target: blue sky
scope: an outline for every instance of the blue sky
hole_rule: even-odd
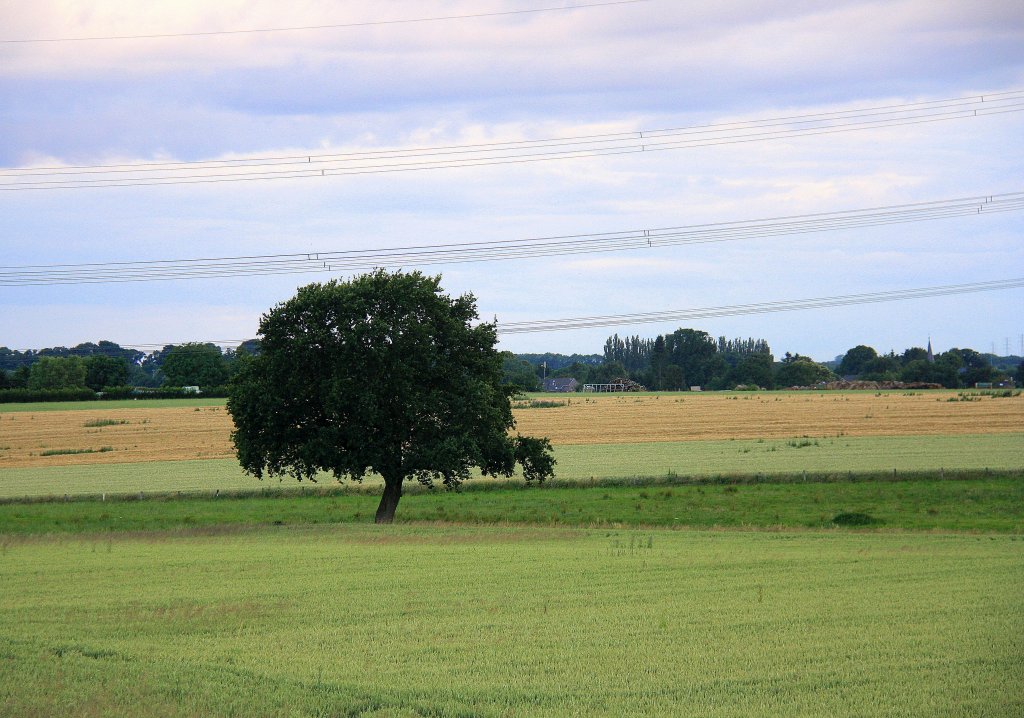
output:
[[[547,138],[767,118],[994,93],[1024,88],[1024,7],[1012,2],[763,2],[697,3],[651,0],[607,7],[329,30],[88,42],[0,43],[0,163],[4,168],[240,157]],[[100,262],[336,250],[590,233],[845,210],[1024,190],[1024,113],[1016,113],[813,137],[531,164],[266,182],[0,193],[0,266]],[[973,282],[1024,276],[1024,214],[1018,213],[612,254],[431,267],[451,293],[474,292],[482,317],[513,321],[692,308]],[[201,340],[241,340],[255,335],[260,314],[324,274],[69,286],[0,287],[0,345],[27,348],[108,339],[130,345]],[[1,40],[177,33],[385,21],[583,4],[535,0],[327,2],[40,2],[0,5]],[[959,346],[1020,352],[1024,291],[1015,290],[885,304],[694,322],[713,335],[765,337],[777,355],[790,350],[826,360],[861,342],[886,352],[933,341],[937,350]],[[608,333],[653,335],[678,326],[664,323],[508,337],[501,346],[514,351],[598,352]]]

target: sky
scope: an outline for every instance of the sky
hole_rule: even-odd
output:
[[[153,2],[0,1],[0,184],[16,182],[19,168],[274,157],[564,138],[762,120],[1004,93],[1024,89],[1024,4],[1003,0],[787,1],[685,2],[662,0],[595,5],[602,0],[417,0],[283,3],[259,0]],[[440,169],[269,180],[0,192],[0,272],[27,265],[125,262],[334,251],[575,235],[803,215],[1024,191],[1024,111],[639,153]],[[1024,276],[1024,212],[1015,212],[617,252],[416,267],[441,277],[448,294],[474,293],[482,319],[509,322],[703,308],[989,281]],[[321,273],[42,286],[0,286],[0,345],[23,350],[105,339],[143,348],[194,340],[232,344],[256,335],[260,316],[307,283],[352,275]],[[651,337],[686,325],[716,336],[766,338],[777,357],[789,350],[827,361],[862,343],[884,352],[926,345],[1024,354],[1024,288],[877,304],[503,336],[500,348],[516,352],[599,353],[610,333]],[[343,27],[266,32],[237,31],[326,25]]]

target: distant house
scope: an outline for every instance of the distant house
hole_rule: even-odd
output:
[[[543,381],[543,391],[550,392],[570,393],[577,391],[578,381],[574,378],[550,378]]]

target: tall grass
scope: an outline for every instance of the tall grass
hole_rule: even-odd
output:
[[[864,526],[895,530],[993,531],[1024,533],[1024,482],[1019,474],[997,477],[975,472],[940,479],[927,475],[909,475],[897,481],[889,475],[756,477],[712,477],[702,480],[680,477],[610,480],[579,485],[563,482],[543,487],[524,487],[522,483],[477,482],[460,492],[408,490],[396,518],[401,522],[553,525],[571,527],[609,526],[830,528],[836,526]],[[367,487],[324,487],[309,491],[270,489],[216,495],[102,496],[66,501],[27,501],[0,503],[0,534],[82,533],[181,530],[269,525],[371,523],[381,488]]]
[[[317,529],[269,529],[232,535],[8,541],[0,547],[0,706],[11,716],[400,716],[867,716],[1017,716],[1024,713],[1024,671],[1018,635],[1024,612],[1017,589],[1024,581],[1024,543],[1016,537],[938,536],[420,527]]]

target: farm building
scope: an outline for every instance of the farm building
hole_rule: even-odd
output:
[[[577,391],[578,381],[574,378],[551,378],[543,380],[543,391],[550,392],[570,393]]]

